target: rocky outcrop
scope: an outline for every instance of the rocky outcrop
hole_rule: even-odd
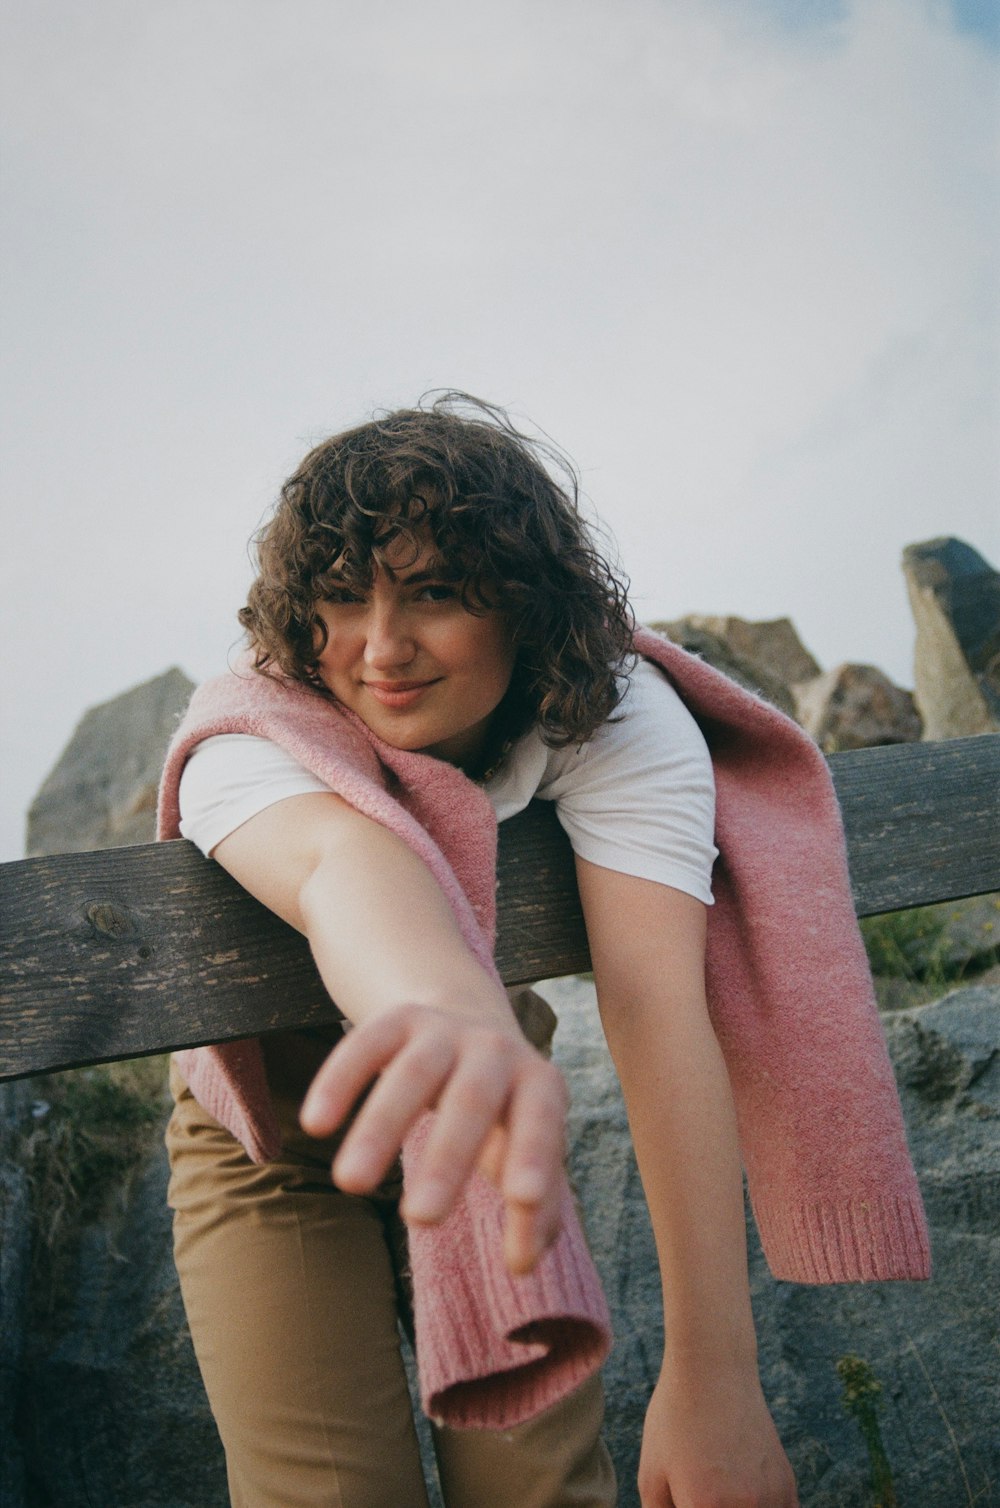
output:
[[[819,674],[819,667],[802,645],[789,619],[755,622],[739,618],[692,614],[672,621],[652,623],[653,628],[750,689],[755,691],[790,715],[794,715],[793,682]]]
[[[788,618],[755,622],[740,618],[694,614],[652,626],[797,719],[826,752],[919,740],[922,726],[911,694],[895,685],[875,666],[844,664],[824,673],[800,640]]]
[[[995,1350],[1000,1334],[995,1299],[1000,1279],[1000,987],[976,987],[886,1019],[889,1046],[898,1076],[913,1150],[931,1221],[936,1273],[931,1284],[894,1283],[813,1288],[775,1282],[768,1274],[752,1223],[748,1220],[752,1288],[765,1390],[808,1508],[868,1508],[872,1501],[866,1452],[859,1429],[843,1408],[836,1362],[845,1355],[861,1354],[882,1384],[881,1431],[901,1504],[948,1508],[971,1500],[982,1501],[1000,1474],[1000,1438],[995,1434]],[[609,1439],[622,1485],[621,1508],[639,1508],[634,1485],[645,1400],[656,1379],[663,1340],[655,1251],[620,1096],[603,1044],[591,985],[564,979],[541,987],[560,1013],[555,1052],[571,1083],[571,1165],[584,1205],[593,1250],[612,1306],[617,1341],[606,1371]]]
[[[903,567],[917,631],[915,653],[915,696],[927,739],[942,739],[1000,730],[1000,574],[972,547],[956,538],[941,538],[906,547],[903,557]]]
[[[29,811],[26,850],[29,856],[92,849],[151,841],[154,835],[156,789],[165,750],[177,721],[191,695],[194,686],[179,669],[174,668],[112,700],[89,710],[79,723],[61,757],[41,787]]]
[[[875,666],[845,663],[810,680],[792,686],[795,717],[826,753],[889,744],[917,741],[921,736],[921,723],[911,694],[895,685]]]
[[[820,666],[802,643],[790,619],[786,617],[772,620],[748,620],[735,616],[689,615],[678,622],[689,630],[705,632],[720,641],[733,656],[758,668],[770,677],[788,687],[820,674]]]
[[[883,1384],[882,1430],[900,1502],[938,1508],[987,1499],[988,1483],[1000,1477],[1000,1450],[991,1431],[1000,1219],[1000,987],[982,983],[933,1004],[895,1011],[886,1026],[934,1234],[935,1282],[813,1289],[772,1282],[750,1223],[751,1278],[766,1390],[809,1508],[866,1508],[871,1501],[865,1448],[856,1424],[843,1410],[836,1361],[860,1352]],[[87,1508],[98,1502],[136,1508],[226,1508],[224,1460],[194,1360],[171,1258],[162,1131],[166,1110],[159,1102],[128,1176],[109,1182],[108,1197],[82,1219],[63,1257],[71,1265],[66,1295],[40,1324],[28,1243],[32,1181],[13,1150],[46,1133],[45,1108],[32,1100],[45,1086],[0,1085],[0,1500],[6,1508]],[[571,1160],[596,1258],[612,1305],[618,1339],[606,1372],[609,1438],[621,1481],[620,1508],[638,1508],[635,1478],[644,1406],[658,1369],[662,1337],[657,1261],[621,1098],[602,1036],[590,984],[570,978],[543,987],[561,1017],[554,1048],[572,1087]],[[79,849],[151,837],[153,791],[161,753],[191,687],[179,671],[88,713],[32,809],[31,851]],[[817,679],[815,662],[776,624],[753,625],[737,619],[690,619],[670,626],[676,637],[792,710],[792,686]],[[914,969],[927,971],[936,958],[983,967],[1000,939],[995,897],[954,907],[945,934],[936,925],[920,936]],[[847,719],[830,721],[831,737],[848,738]],[[757,627],[766,650],[757,663],[750,658]],[[35,1206],[36,1235],[48,1216]]]

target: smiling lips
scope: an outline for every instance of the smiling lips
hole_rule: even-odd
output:
[[[437,683],[438,678],[419,681],[367,681],[363,683],[366,690],[382,705],[389,708],[404,709],[414,704],[429,687]]]

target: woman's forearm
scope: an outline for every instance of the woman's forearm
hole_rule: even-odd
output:
[[[504,990],[475,959],[462,937],[451,908],[435,879],[420,858],[393,832],[351,811],[346,814],[336,841],[329,844],[299,893],[302,923],[326,988],[352,1021],[361,1022],[401,1004],[426,1005],[513,1026],[514,1018]]]
[[[741,1171],[732,1098],[726,1068],[706,1009],[704,985],[705,910],[698,901],[667,888],[580,862],[578,868],[603,1024],[623,1089],[637,1159],[650,1213],[662,1276],[666,1336],[672,1356],[755,1365],[755,1342],[748,1286]]]
[[[719,1367],[756,1370],[756,1344],[748,1283],[742,1181],[732,1097],[724,1061],[706,1015],[673,999],[664,1003],[662,982],[655,1000],[639,986],[624,996],[605,998],[601,1016],[623,1088],[636,1155],[651,1218],[661,1272],[665,1333],[669,1354],[677,1364],[702,1370]]]
[[[449,903],[428,868],[400,837],[332,795],[299,796],[262,811],[219,844],[212,855],[249,891],[308,938],[324,985],[349,1020],[358,1024],[399,1005],[416,1004],[487,1018],[506,1029],[515,1020],[503,989],[475,959],[461,935]]]

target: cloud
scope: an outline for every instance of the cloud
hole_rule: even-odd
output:
[[[144,0],[36,0],[5,15],[7,429],[3,470],[17,552],[4,577],[6,640],[20,714],[14,730],[23,801],[82,709],[179,659],[196,675],[224,659],[247,574],[243,543],[282,477],[316,436],[438,384],[466,386],[535,418],[579,460],[589,492],[619,539],[644,609],[661,616],[691,608],[792,614],[821,659],[871,658],[905,679],[911,631],[895,565],[903,543],[930,533],[967,530],[979,549],[1000,554],[995,531],[996,258],[995,55],[969,9],[908,0],[816,5],[716,0],[512,0],[507,4],[362,0]]]

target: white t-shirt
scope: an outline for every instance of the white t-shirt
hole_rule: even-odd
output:
[[[556,802],[557,814],[576,854],[600,866],[667,884],[711,905],[711,871],[717,851],[713,843],[715,795],[711,760],[700,729],[672,686],[652,663],[639,660],[617,713],[583,745],[550,750],[534,729],[517,741],[485,790],[501,822],[525,808],[533,797]],[[180,783],[181,833],[207,854],[230,833],[261,810],[291,796],[327,791],[328,787],[279,746],[264,738],[241,734],[221,734],[201,742],[187,760]]]

